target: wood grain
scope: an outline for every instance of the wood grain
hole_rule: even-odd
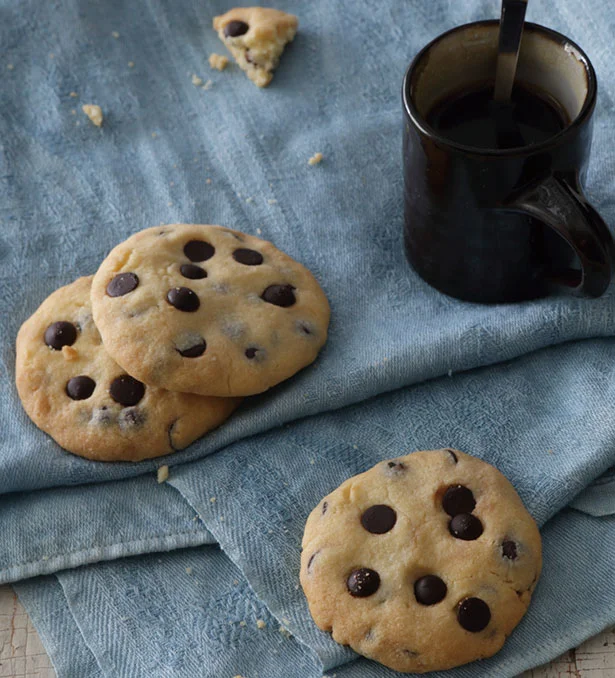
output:
[[[55,678],[56,674],[40,640],[31,622],[10,586],[0,586],[0,678]],[[615,627],[588,641],[578,648],[571,650],[549,664],[524,673],[521,678],[615,678]]]

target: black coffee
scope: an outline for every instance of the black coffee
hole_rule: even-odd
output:
[[[438,103],[427,116],[427,122],[436,130],[448,139],[465,145],[485,149],[505,149],[533,145],[549,139],[563,129],[569,122],[566,112],[552,97],[537,89],[515,84],[510,102],[505,104],[493,101],[493,83],[455,94]]]

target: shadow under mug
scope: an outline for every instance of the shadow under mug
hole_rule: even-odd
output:
[[[403,83],[404,130],[403,153],[404,174],[405,246],[408,260],[423,279],[442,292],[460,299],[484,303],[513,302],[541,297],[561,287],[579,295],[595,297],[604,293],[612,277],[614,244],[606,224],[584,197],[582,189],[591,148],[592,118],[596,97],[596,76],[590,61],[580,48],[563,35],[532,23],[525,24],[516,79],[529,87],[539,88],[557,100],[572,121],[553,137],[535,145],[500,150],[469,147],[448,139],[425,122],[430,111],[448,96],[495,79],[499,21],[478,22],[457,27],[435,39],[419,53],[408,68]]]

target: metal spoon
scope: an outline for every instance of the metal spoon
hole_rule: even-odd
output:
[[[528,0],[502,0],[502,5],[500,22],[498,52],[494,93],[494,99],[498,102],[506,102],[510,100],[515,76],[527,5]]]

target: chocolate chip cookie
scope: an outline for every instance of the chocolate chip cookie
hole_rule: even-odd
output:
[[[337,642],[350,645],[354,650],[393,669],[406,672],[422,672],[446,669],[495,654],[525,613],[541,570],[541,540],[537,527],[513,487],[499,471],[483,461],[455,450],[420,451],[395,460],[385,461],[347,481],[320,502],[308,518],[303,539],[300,577],[314,621],[321,629],[331,632]]]
[[[297,17],[275,9],[259,7],[233,8],[223,15],[214,18],[213,27],[240,67],[254,83],[260,87],[266,87],[271,81],[275,70],[286,45],[294,39],[298,25]]]
[[[93,314],[107,351],[130,374],[144,383],[171,390],[217,396],[241,396],[259,393],[288,378],[313,361],[326,339],[330,312],[327,300],[321,288],[308,270],[269,243],[257,238],[219,226],[175,224],[147,229],[134,235],[113,250],[96,273],[92,287]]]
[[[102,461],[135,461],[167,454],[182,448],[223,422],[237,406],[239,400],[207,397],[171,392],[145,385],[125,372],[106,352],[92,317],[90,302],[91,277],[84,277],[54,292],[22,326],[17,336],[16,383],[24,408],[34,423],[68,451],[90,459]]]

